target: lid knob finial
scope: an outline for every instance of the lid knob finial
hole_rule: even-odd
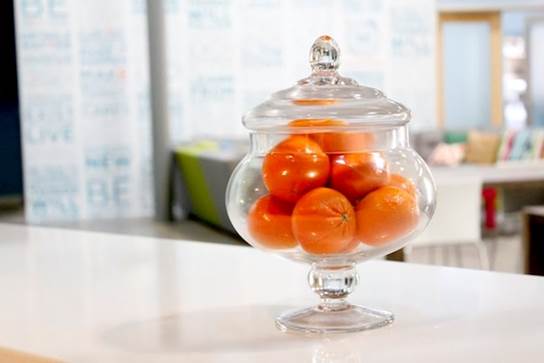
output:
[[[339,65],[340,48],[336,42],[333,38],[327,35],[323,35],[315,40],[310,50],[310,63],[313,71],[332,70],[336,70]]]

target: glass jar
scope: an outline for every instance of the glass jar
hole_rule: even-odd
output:
[[[311,265],[308,278],[310,286],[322,299],[317,306],[284,313],[275,322],[280,329],[312,333],[325,333],[359,331],[387,325],[394,320],[391,313],[350,304],[346,299],[358,280],[355,264],[396,251],[424,229],[431,219],[435,204],[435,188],[430,171],[419,155],[410,148],[407,123],[410,119],[410,111],[399,103],[387,98],[379,90],[359,85],[354,80],[343,77],[337,72],[340,52],[337,43],[330,36],[320,36],[310,49],[311,75],[290,88],[277,92],[243,117],[243,123],[250,131],[250,151],[234,170],[227,189],[226,202],[229,218],[237,231],[251,246]]]

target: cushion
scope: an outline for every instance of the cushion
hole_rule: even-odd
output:
[[[496,162],[497,158],[497,154],[499,147],[501,138],[498,133],[477,131],[473,130],[469,132],[466,147],[465,156],[466,162],[470,163],[487,164],[492,164]]]

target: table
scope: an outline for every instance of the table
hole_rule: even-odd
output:
[[[522,229],[523,227],[522,239],[524,255],[524,273],[544,276],[544,206],[531,206],[529,207],[525,207],[522,212]]]
[[[351,300],[355,302],[392,311],[397,315],[393,326],[362,333],[329,337],[309,337],[280,333],[274,326],[272,317],[287,308],[311,304],[317,302],[305,282],[307,266],[268,255],[251,248],[204,243],[0,224],[0,361],[14,351],[70,362],[445,362],[524,362],[541,361],[544,353],[544,278],[382,261],[369,262],[359,265],[361,281]]]

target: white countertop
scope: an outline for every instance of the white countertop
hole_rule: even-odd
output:
[[[544,358],[544,278],[378,261],[359,265],[361,281],[351,300],[358,303],[395,312],[396,320],[392,326],[362,333],[329,337],[307,337],[281,333],[274,327],[273,318],[287,307],[300,307],[317,302],[306,283],[307,266],[267,255],[251,248],[213,244],[0,224],[0,362],[3,348],[71,362],[381,362],[537,362]]]

